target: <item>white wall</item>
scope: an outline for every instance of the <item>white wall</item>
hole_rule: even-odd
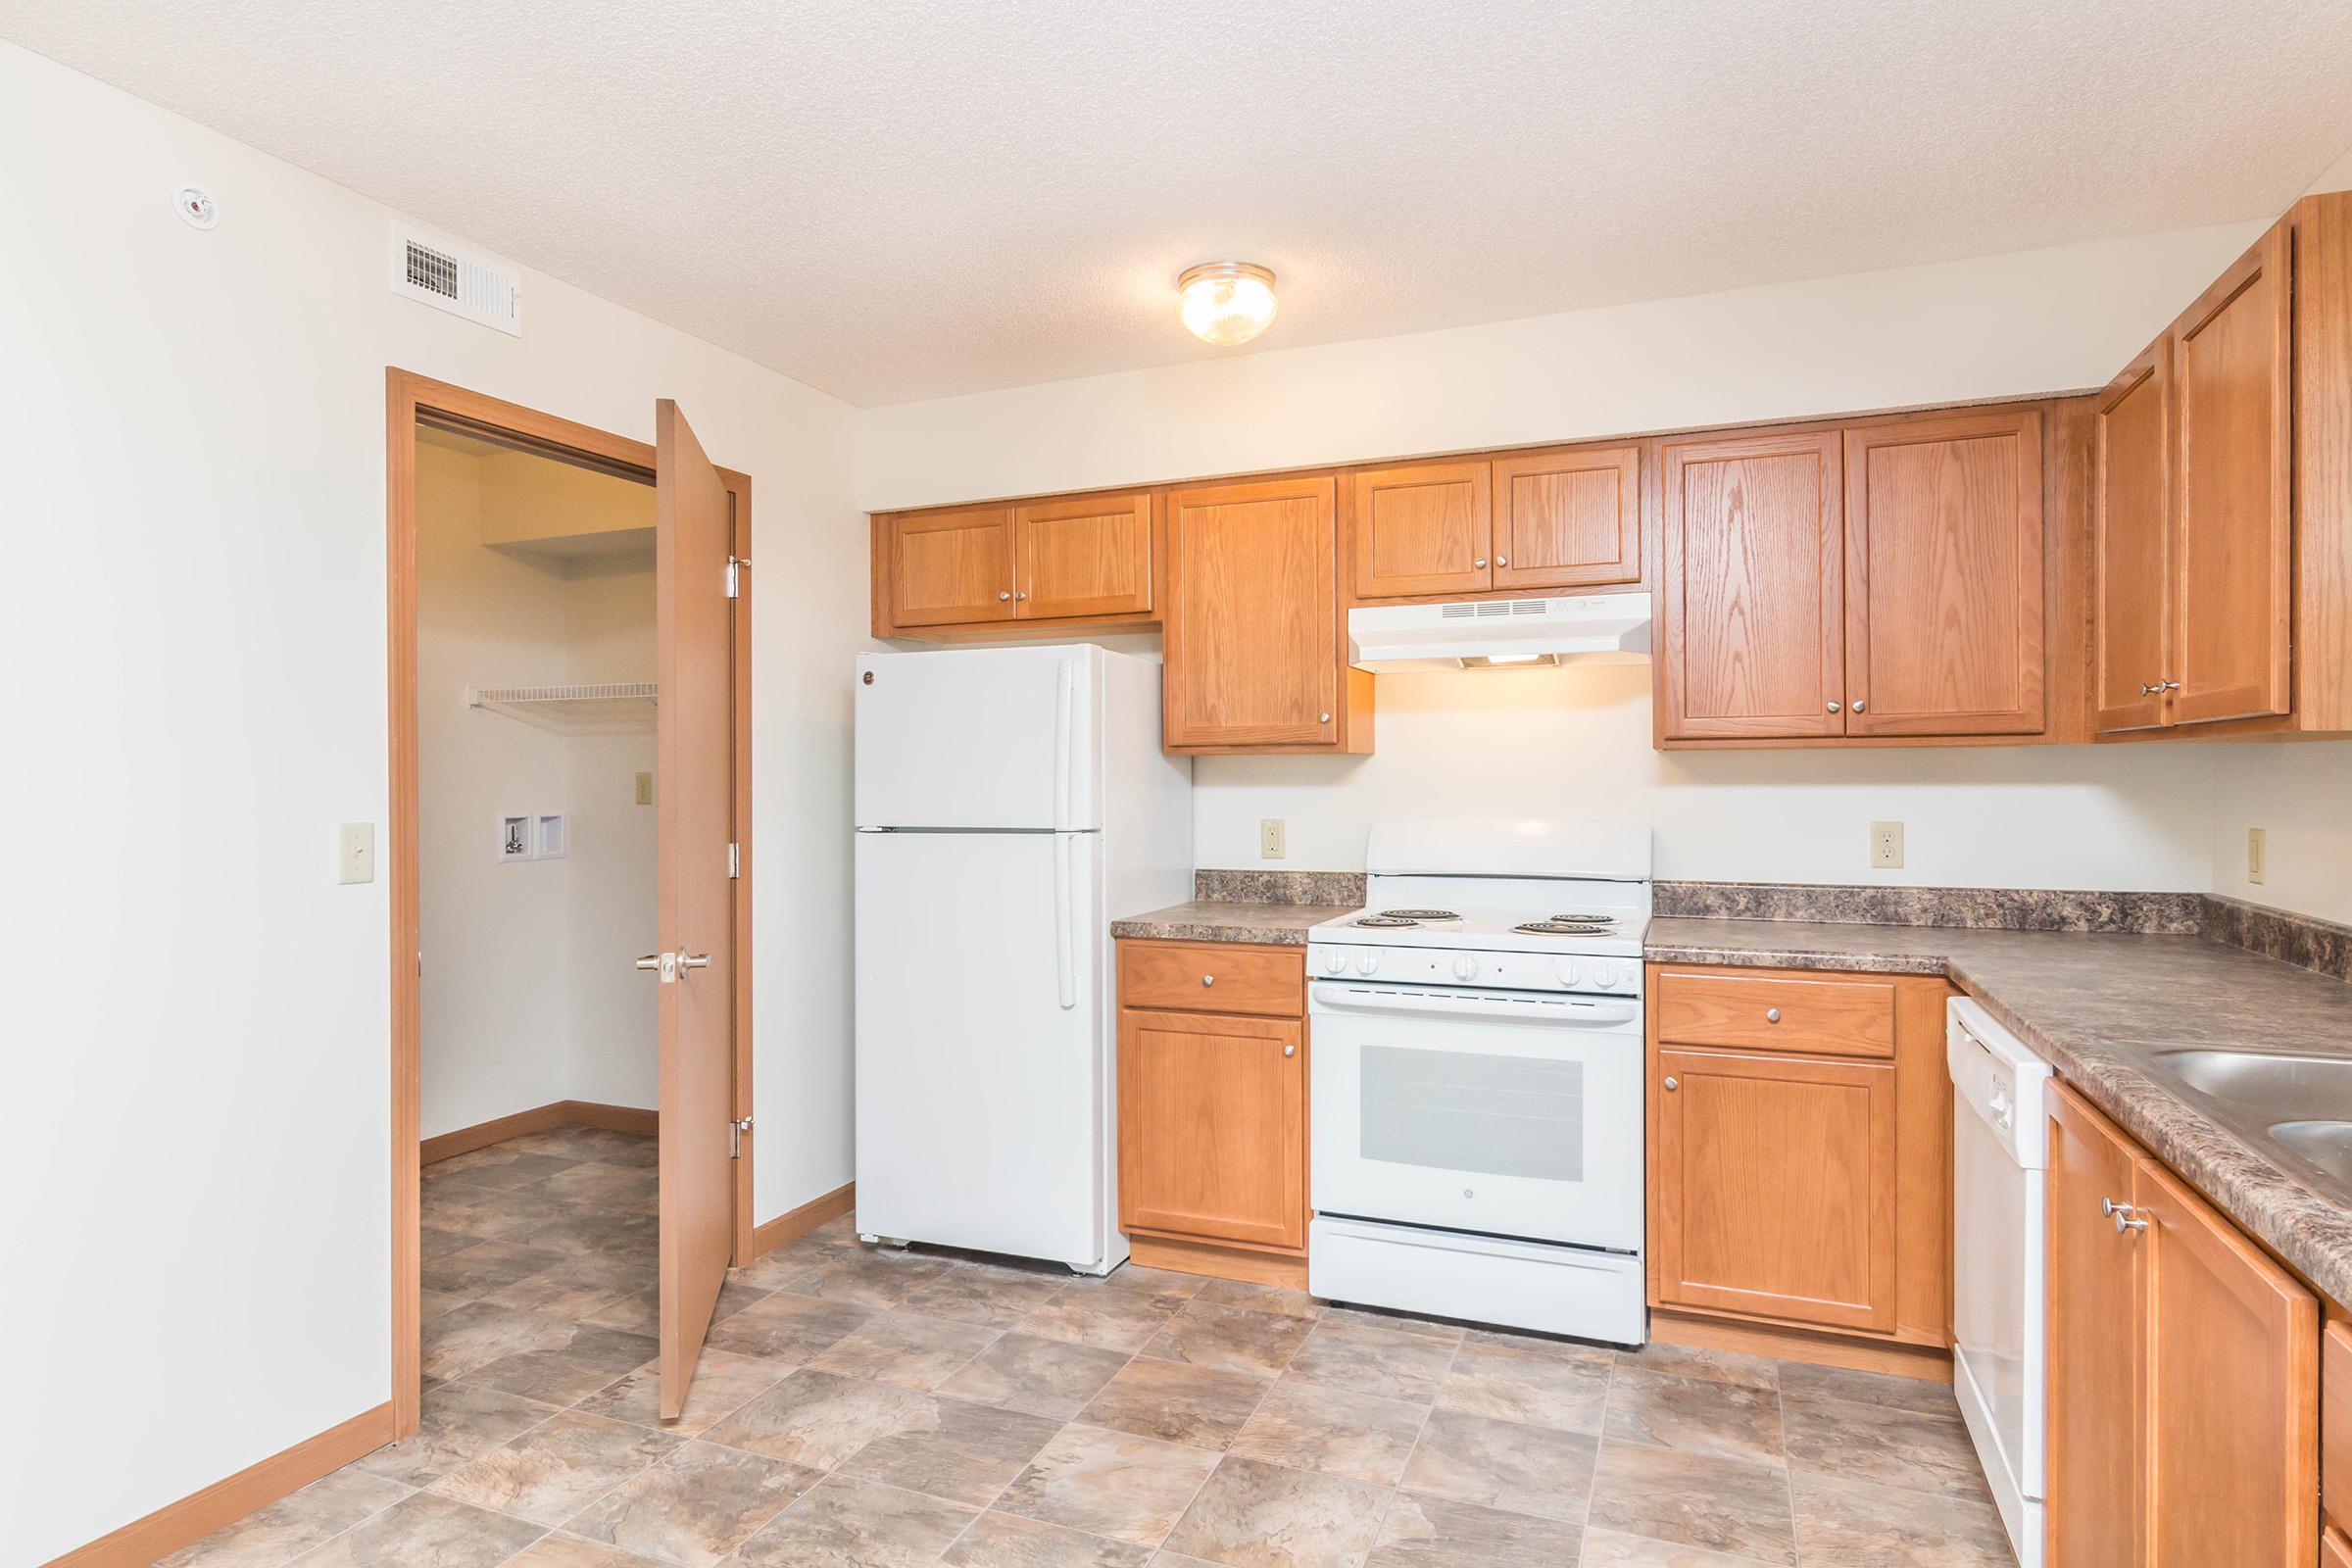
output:
[[[856,418],[858,503],[879,509],[1393,457],[2073,390],[2102,385],[2263,228],[2230,224],[1433,332],[1281,351],[862,411]]]
[[[1658,753],[1650,745],[1650,670],[1623,666],[1549,670],[1386,674],[1378,677],[1377,750],[1370,758],[1198,758],[1195,766],[1195,852],[1201,866],[1360,869],[1367,825],[1381,817],[1460,814],[1591,816],[1653,826],[1657,874],[1662,878],[2167,890],[2202,887],[2206,873],[2204,825],[2210,791],[2210,748],[2090,747]],[[1890,819],[1906,823],[1906,867],[1877,872],[1867,866],[1868,823]],[[1286,819],[1289,857],[1278,863],[1257,858],[1259,818]]]
[[[2214,746],[2216,784],[2210,820],[2211,889],[2220,894],[2352,925],[2352,741],[2300,742]],[[2247,828],[2263,827],[2267,843],[2267,875],[2260,885],[2247,879]]]
[[[0,248],[0,447],[8,557],[0,575],[0,663],[17,681],[0,809],[19,828],[0,840],[0,935],[28,960],[0,1007],[6,1101],[28,1108],[0,1147],[0,1323],[24,1347],[13,1396],[27,1419],[0,1434],[9,1503],[0,1561],[41,1562],[372,1406],[390,1392],[387,887],[333,884],[334,824],[385,819],[383,374],[393,364],[649,441],[657,396],[678,397],[714,459],[755,476],[758,886],[758,1216],[772,1216],[849,1178],[847,661],[863,640],[866,540],[843,461],[846,408],[748,362],[534,273],[518,341],[391,296],[384,286],[387,212],[376,204],[18,49],[0,45],[0,144],[16,148]],[[200,234],[172,215],[172,186],[191,177],[212,187],[223,220]]]

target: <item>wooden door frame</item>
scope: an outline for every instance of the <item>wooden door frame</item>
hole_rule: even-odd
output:
[[[386,372],[389,817],[391,1033],[392,1402],[396,1439],[414,1436],[420,1420],[419,891],[417,737],[416,430],[419,414],[430,414],[494,439],[652,482],[656,447],[388,366]],[[743,572],[732,623],[733,701],[732,753],[734,825],[740,870],[733,896],[733,1107],[738,1120],[753,1113],[751,929],[753,870],[751,781],[751,583]],[[733,1261],[746,1261],[755,1251],[752,1192],[755,1144],[747,1137],[733,1178]],[[731,551],[748,563],[752,520],[750,476],[723,466],[717,470],[732,502]]]

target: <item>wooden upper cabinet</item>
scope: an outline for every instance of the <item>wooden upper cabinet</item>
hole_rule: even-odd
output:
[[[2170,339],[2160,339],[2121,373],[2098,399],[2094,432],[2092,725],[2100,733],[2155,727],[2164,721],[2166,704],[2164,683],[2172,666],[2169,576],[2171,380]]]
[[[2262,1568],[2314,1562],[2318,1544],[2318,1304],[2315,1297],[2161,1166],[2142,1156],[2136,1170],[2136,1216],[2144,1220],[2146,1322],[2142,1386],[2149,1568]]]
[[[913,626],[1005,620],[1013,617],[1013,508],[986,507],[880,518],[878,542],[887,546],[890,608],[895,624]]]
[[[1492,583],[1496,590],[1550,590],[1638,585],[1642,577],[1641,483],[1641,448],[1573,448],[1495,459],[1493,465]]]
[[[1491,586],[1490,550],[1492,517],[1489,463],[1479,461],[1412,466],[1356,471],[1348,475],[1352,540],[1352,587],[1357,599],[1484,593]]]
[[[1660,636],[1657,647],[1660,738],[1796,738],[1843,735],[1843,601],[1841,433],[1831,430],[1666,442],[1660,450],[1663,508],[1663,581],[1659,586]]]
[[[1306,1216],[1306,1054],[1301,1020],[1146,1010],[1128,1006],[1121,1009],[1118,1068],[1121,1227],[1278,1248],[1303,1248]]]
[[[1905,419],[1851,428],[1844,435],[1845,669],[1846,734],[1919,736],[2037,733],[2044,728],[2044,561],[2040,411],[2025,409]]]
[[[1896,1068],[1890,1064],[1659,1048],[1650,1098],[1655,1145],[1650,1163],[1651,1241],[1657,1304],[1759,1315],[1826,1328],[1889,1331],[1896,1317]]]
[[[1152,499],[1148,492],[1129,495],[1092,496],[1022,505],[1014,511],[1015,571],[1013,601],[1017,617],[1036,619],[1102,616],[1148,612],[1152,606]]]
[[[1336,481],[1326,474],[1284,480],[1179,488],[1169,493],[1166,509],[1163,715],[1165,744],[1169,751],[1369,749],[1369,679],[1357,690],[1346,666],[1346,644],[1336,577]]]
[[[2141,1444],[2138,1345],[2142,1326],[2140,1249],[2102,1209],[2102,1201],[2129,1202],[2132,1195],[2137,1150],[2070,1088],[2060,1083],[2053,1094],[2046,1186],[2046,1388],[2045,1555],[2050,1568],[2095,1568],[2141,1562],[2138,1536],[2142,1521]]]
[[[2173,328],[2177,490],[2173,594],[2178,621],[2172,717],[2180,723],[2286,713],[2290,707],[2293,313],[2288,224],[2280,223],[2225,273]]]

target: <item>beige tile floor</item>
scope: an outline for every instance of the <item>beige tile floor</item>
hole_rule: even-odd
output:
[[[948,1564],[959,1568],[1345,1565],[1408,1568],[1734,1568],[1759,1563],[1830,1568],[2006,1565],[2010,1556],[1947,1389],[1901,1380],[1654,1346],[1636,1354],[1330,1306],[1299,1294],[1128,1267],[1100,1282],[963,1256],[862,1249],[842,1220],[733,1274],[684,1418],[658,1422],[654,1379],[654,1158],[650,1140],[569,1129],[516,1140],[429,1168],[424,1195],[424,1428],[166,1560],[174,1568],[679,1568]]]

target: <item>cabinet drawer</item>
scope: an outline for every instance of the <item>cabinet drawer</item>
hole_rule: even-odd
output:
[[[2352,1544],[2340,1531],[2330,1525],[2323,1531],[2320,1555],[2321,1568],[2352,1568]]]
[[[1889,1057],[1894,1046],[1895,987],[1886,980],[1820,979],[1747,974],[1670,971],[1659,974],[1655,989],[1659,1040],[1681,1044],[1773,1050],[1804,1054]]]
[[[1126,942],[1120,945],[1119,1002],[1124,1006],[1296,1017],[1303,1014],[1304,949],[1276,949],[1213,943]]]
[[[2352,1328],[2341,1322],[2328,1322],[2322,1340],[2321,1419],[2321,1464],[2323,1510],[2328,1520],[2339,1531],[2352,1530]],[[2352,1568],[2352,1555],[2342,1559]]]

